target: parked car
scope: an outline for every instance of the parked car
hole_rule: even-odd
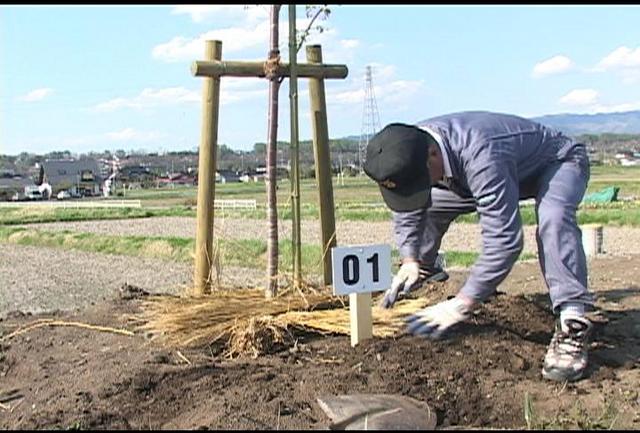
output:
[[[27,200],[42,200],[43,196],[39,189],[36,187],[25,187],[25,196]]]
[[[58,192],[57,197],[58,200],[62,200],[71,198],[71,194],[67,191],[65,190],[61,190],[63,191]]]

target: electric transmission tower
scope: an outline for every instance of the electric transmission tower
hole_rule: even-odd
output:
[[[372,70],[371,66],[367,66],[366,69],[364,91],[363,113],[361,133],[359,141],[358,156],[358,166],[361,173],[366,157],[366,149],[370,139],[377,133],[380,128],[380,121],[379,114],[375,97],[372,79]]]

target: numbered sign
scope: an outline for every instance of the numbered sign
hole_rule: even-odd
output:
[[[365,293],[386,290],[391,286],[391,249],[388,244],[374,245],[350,246],[332,248],[333,279],[334,295],[345,295],[355,293]]]

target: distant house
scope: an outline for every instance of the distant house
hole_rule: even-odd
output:
[[[267,171],[267,167],[261,166],[257,166],[254,174],[249,175],[257,181],[260,180],[266,180],[268,175]],[[276,179],[278,180],[289,179],[289,167],[282,165],[276,166]]]
[[[119,168],[118,176],[122,182],[141,182],[151,180],[153,176],[148,168],[140,165],[127,165]]]
[[[117,183],[124,186],[129,189],[135,189],[152,186],[156,180],[156,176],[151,172],[149,168],[138,164],[133,165],[128,165],[119,167],[116,176]]]
[[[84,159],[47,160],[41,164],[41,184],[46,183],[50,185],[54,196],[61,191],[68,191],[71,195],[88,196],[92,196],[101,195],[102,181],[102,176],[97,161],[91,158],[82,158]]]
[[[32,179],[15,175],[4,175],[0,177],[0,201],[17,200],[25,199],[25,190],[29,187],[37,187]]]
[[[240,176],[239,180],[244,183],[264,181],[265,177],[265,173],[250,172],[246,172]]]
[[[196,184],[196,180],[193,176],[183,173],[171,173],[169,175],[157,178],[156,182],[158,187],[169,185],[170,186],[180,185],[184,185],[191,186]]]
[[[216,172],[216,182],[220,183],[224,183],[241,182],[241,175],[235,171],[229,170],[220,170]]]

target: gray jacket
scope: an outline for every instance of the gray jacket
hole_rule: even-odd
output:
[[[480,218],[483,240],[483,248],[480,256],[472,268],[466,284],[477,292],[488,294],[493,292],[508,274],[523,248],[522,226],[519,211],[519,199],[534,197],[541,186],[538,182],[539,173],[553,163],[566,157],[575,146],[582,146],[559,132],[532,121],[512,115],[484,112],[463,112],[436,117],[419,122],[418,126],[426,126],[440,134],[450,162],[453,180],[459,195],[474,198]],[[425,226],[427,210],[422,209],[415,211],[393,213],[395,239],[402,257],[419,257],[420,240]]]

